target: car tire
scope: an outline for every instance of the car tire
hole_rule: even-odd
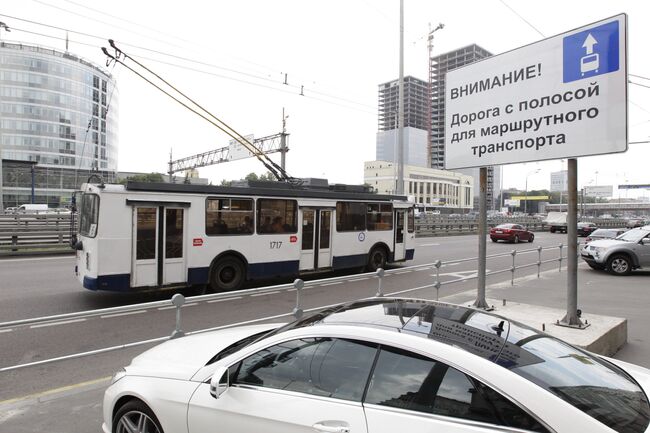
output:
[[[530,236],[528,240],[529,243],[532,243],[534,240],[534,235],[532,234],[530,234]]]
[[[555,227],[551,227],[550,229],[550,233],[555,233],[556,230]]]
[[[495,243],[498,241],[497,239],[493,238],[491,238],[491,241]]]
[[[242,288],[246,279],[244,263],[236,257],[226,257],[221,259],[220,259],[213,265],[210,280],[210,288],[215,292],[222,292],[238,290]]]
[[[607,270],[614,275],[620,276],[629,275],[632,270],[632,262],[629,256],[622,254],[616,254],[608,259],[607,264]]]
[[[380,268],[385,268],[386,263],[388,259],[386,249],[382,247],[376,247],[371,250],[368,256],[368,262],[365,269],[369,272],[374,272]]]
[[[520,242],[519,236],[517,235],[515,235],[513,241],[516,245],[517,244]]]
[[[129,433],[133,432],[142,433],[164,433],[159,421],[151,409],[143,402],[139,400],[131,400],[118,409],[112,421],[112,433]]]

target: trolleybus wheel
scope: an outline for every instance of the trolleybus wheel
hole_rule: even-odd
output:
[[[211,275],[211,289],[215,292],[220,292],[238,290],[243,286],[245,279],[245,273],[244,264],[238,259],[234,257],[224,257],[226,258],[219,259],[213,267]]]
[[[368,263],[366,267],[367,271],[373,272],[380,268],[384,268],[386,264],[387,260],[387,253],[384,247],[375,247],[370,251],[368,258]]]

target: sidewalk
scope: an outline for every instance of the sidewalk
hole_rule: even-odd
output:
[[[580,262],[578,269],[578,308],[582,310],[583,317],[592,314],[626,318],[628,331],[627,343],[613,357],[650,368],[650,294],[650,272],[636,272],[629,276],[619,277],[600,271],[593,270]],[[560,273],[557,269],[542,272],[539,279],[534,275],[515,279],[513,287],[509,282],[487,285],[486,296],[496,308],[494,312],[498,314],[504,298],[508,304],[514,302],[558,309],[563,312],[555,319],[562,319],[566,310],[567,274],[564,267]],[[476,296],[476,291],[468,291],[440,299],[444,301],[462,304],[472,303]]]

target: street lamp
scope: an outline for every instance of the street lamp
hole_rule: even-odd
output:
[[[527,215],[527,198],[528,188],[527,186],[528,178],[530,175],[538,173],[540,170],[541,169],[537,169],[530,172],[526,175],[525,188],[525,197],[524,210],[524,214]]]

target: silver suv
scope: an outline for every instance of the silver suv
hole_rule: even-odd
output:
[[[626,232],[614,239],[599,240],[591,242],[581,250],[581,256],[592,269],[605,269],[615,275],[627,275],[634,269],[645,267],[650,267],[650,225],[633,229]]]

